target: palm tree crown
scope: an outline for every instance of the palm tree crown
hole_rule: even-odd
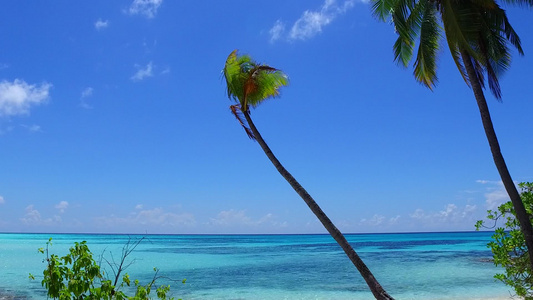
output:
[[[471,86],[471,79],[466,72],[461,51],[467,53],[475,69],[476,77],[484,88],[485,74],[488,79],[489,88],[497,99],[501,99],[501,93],[498,78],[510,65],[511,57],[508,44],[512,45],[523,55],[520,39],[510,24],[505,12],[494,0],[373,0],[372,10],[375,16],[384,21],[390,18],[399,36],[394,45],[395,60],[403,66],[407,66],[412,58],[415,46],[415,40],[419,37],[419,43],[414,64],[414,75],[417,81],[432,89],[438,81],[436,73],[436,58],[439,47],[439,39],[444,35],[455,63],[466,83]],[[516,0],[508,0],[504,2],[533,6],[533,0],[520,1]]]
[[[228,98],[238,103],[229,107],[232,112],[243,127],[250,138],[256,139],[246,122],[242,117],[241,113],[248,111],[249,105],[254,108],[267,99],[278,96],[280,87],[288,85],[288,76],[279,70],[263,64],[259,64],[252,59],[249,55],[237,55],[237,50],[235,50],[228,56],[223,70],[223,74],[226,81]]]

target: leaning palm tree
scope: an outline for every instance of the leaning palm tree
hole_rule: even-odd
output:
[[[494,161],[504,186],[514,206],[527,247],[531,266],[533,271],[533,228],[522,201],[504,160],[492,122],[483,90],[486,76],[489,88],[496,99],[501,101],[501,93],[498,78],[510,65],[511,58],[509,44],[515,47],[522,56],[521,40],[510,24],[505,12],[495,0],[372,0],[372,9],[375,16],[383,21],[391,19],[399,36],[393,47],[396,61],[406,67],[412,58],[417,37],[419,45],[414,64],[414,75],[417,81],[431,89],[437,84],[436,67],[436,56],[439,46],[439,41],[443,32],[456,66],[467,85],[472,88],[481,116],[482,122]],[[533,0],[502,0],[507,3],[524,5],[533,7]]]
[[[278,171],[300,196],[320,221],[330,234],[338,243],[363,277],[376,299],[393,299],[382,287],[364,263],[345,238],[310,195],[283,166],[273,153],[256,128],[250,116],[249,107],[255,108],[265,100],[269,98],[278,96],[280,87],[288,85],[288,78],[283,72],[267,65],[256,63],[249,55],[238,55],[235,49],[227,58],[223,71],[227,86],[227,96],[238,104],[230,106],[231,111],[245,130],[249,138],[258,142],[262,149]]]

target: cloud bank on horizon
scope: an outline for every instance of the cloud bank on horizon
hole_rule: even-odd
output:
[[[179,205],[164,207],[149,207],[145,204],[135,204],[128,211],[121,213],[115,212],[99,215],[88,216],[84,219],[80,217],[74,218],[65,212],[72,207],[71,203],[63,200],[50,207],[40,207],[49,213],[43,214],[34,203],[27,206],[19,219],[19,224],[3,224],[18,228],[23,228],[22,232],[31,232],[37,229],[54,232],[54,228],[71,228],[72,232],[87,232],[86,228],[97,228],[99,232],[112,233],[233,233],[238,234],[261,233],[281,233],[285,232],[300,233],[320,233],[325,232],[319,221],[312,217],[306,224],[299,224],[269,212],[256,216],[250,216],[246,209],[228,209],[220,211],[214,216],[199,216],[185,210]],[[474,204],[466,204],[461,207],[453,203],[448,204],[440,210],[435,211],[418,208],[410,213],[403,215],[389,215],[375,214],[370,217],[357,220],[337,220],[338,228],[345,232],[395,232],[418,231],[422,228],[426,231],[440,230],[443,226],[447,226],[450,230],[470,230],[464,226],[472,226],[486,210],[508,201],[503,185],[497,181],[478,181],[483,187],[477,193],[483,193],[486,201],[484,207],[479,207]],[[76,209],[83,209],[84,203],[75,203]],[[8,205],[2,196],[0,197],[0,205]]]

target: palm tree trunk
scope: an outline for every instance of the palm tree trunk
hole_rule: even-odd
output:
[[[249,126],[257,141],[267,156],[279,172],[300,196],[320,221],[330,234],[338,243],[363,277],[370,289],[376,299],[381,300],[390,300],[395,299],[388,295],[368,268],[351,246],[346,239],[327,216],[315,201],[290,173],[286,170],[275,156],[261,136],[254,124],[250,116],[248,111],[242,111],[246,119]]]
[[[530,216],[527,213],[519,193],[512,179],[500,149],[499,143],[491,119],[487,103],[480,83],[473,66],[470,55],[464,50],[460,50],[463,62],[469,78],[470,83],[476,99],[481,116],[482,121],[486,136],[488,140],[494,161],[505,188],[510,198],[516,213],[516,216],[520,224],[521,231],[524,235],[529,256],[531,270],[533,270],[533,228],[530,220]]]

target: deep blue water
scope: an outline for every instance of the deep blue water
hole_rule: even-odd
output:
[[[129,257],[136,260],[126,272],[145,283],[152,279],[154,266],[160,269],[160,275],[180,281],[186,277],[187,283],[183,284],[162,279],[160,283],[171,284],[172,295],[186,299],[373,299],[364,281],[341,249],[329,235],[148,235]],[[509,289],[501,283],[493,279],[494,273],[503,271],[492,264],[490,251],[486,246],[491,237],[491,232],[463,232],[453,233],[351,234],[346,237],[386,290],[397,299],[509,299]],[[115,259],[119,258],[123,245],[142,236],[135,235],[67,234],[0,234],[0,294],[16,295],[17,299],[45,299],[45,292],[40,283],[42,276],[33,281],[28,279],[28,274],[41,275],[44,268],[43,255],[37,252],[37,248],[44,247],[49,238],[53,238],[51,252],[63,256],[75,241],[86,241],[95,256],[112,254]]]

